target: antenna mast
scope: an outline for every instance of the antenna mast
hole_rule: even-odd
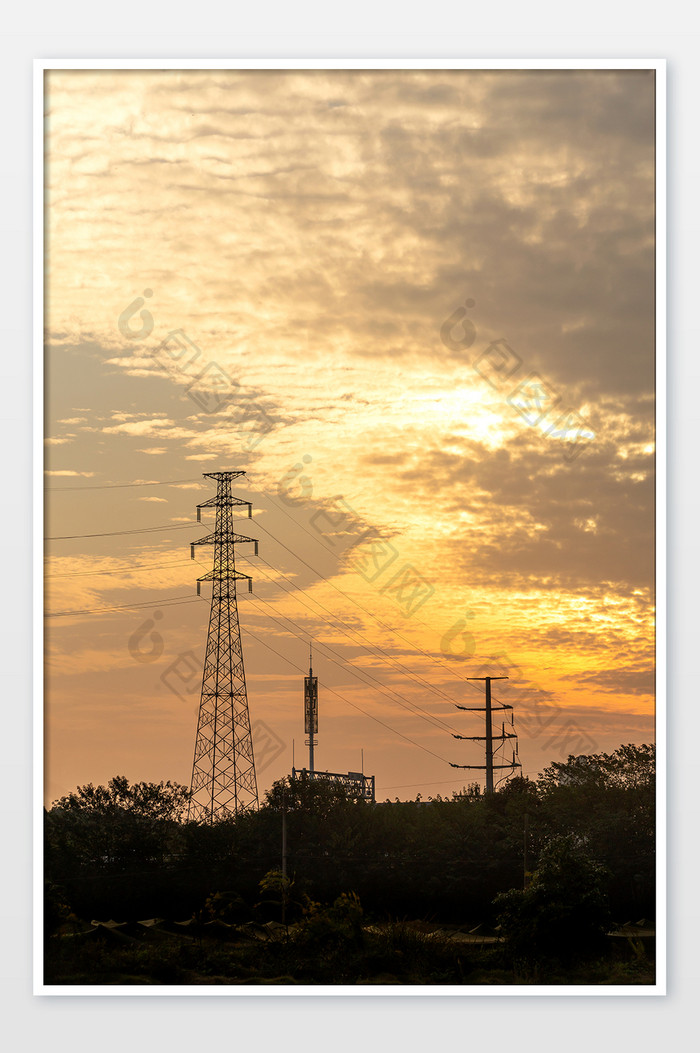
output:
[[[308,772],[314,772],[314,748],[319,742],[313,737],[318,734],[318,677],[314,675],[314,658],[312,650],[312,641],[308,640],[308,676],[304,676],[304,731],[308,736],[305,743],[308,748]]]
[[[312,661],[312,644],[310,640],[309,647],[309,676],[304,678],[304,708],[305,732],[309,737],[305,743],[309,748],[309,771],[314,773],[314,748],[318,743],[314,737],[318,732],[318,678],[313,676]]]

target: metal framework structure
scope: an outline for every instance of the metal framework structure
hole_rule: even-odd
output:
[[[314,748],[319,744],[315,736],[318,732],[318,678],[313,675],[312,658],[312,646],[310,643],[309,664],[309,676],[304,678],[304,709],[305,733],[310,737],[304,741],[309,748],[309,770],[314,773]]]
[[[493,735],[493,709],[491,697],[491,680],[509,679],[506,677],[486,677],[469,677],[470,680],[483,680],[485,684],[485,707],[467,707],[455,704],[457,709],[473,712],[485,712],[485,736],[465,736],[453,734],[454,739],[470,741],[481,741],[485,742],[486,765],[460,765],[451,763],[451,767],[472,770],[485,770],[486,774],[485,792],[494,792],[494,769],[508,769],[512,771],[523,766],[516,758],[518,754],[517,735],[513,732],[505,732],[505,722],[502,723],[502,730],[500,735]],[[516,742],[511,763],[503,764],[494,764],[494,755],[508,739],[515,739]],[[511,728],[513,725],[512,706],[498,702],[497,708],[504,711],[511,710]],[[494,742],[500,742],[500,746],[494,748]]]
[[[343,786],[357,800],[364,800],[375,803],[375,776],[365,776],[363,772],[338,773],[315,770],[314,748],[319,744],[315,736],[318,732],[319,709],[318,686],[318,677],[313,675],[312,654],[312,647],[310,642],[309,657],[309,674],[304,679],[304,730],[308,737],[304,742],[309,748],[309,768],[298,769],[292,767],[291,779],[306,779],[310,781]]]
[[[252,518],[252,503],[231,496],[231,480],[245,475],[245,471],[223,471],[202,474],[217,481],[217,495],[197,506],[197,520],[201,523],[201,508],[216,509],[215,531],[191,544],[191,559],[196,545],[214,545],[213,569],[196,580],[198,596],[202,581],[212,581],[212,598],[193,763],[188,820],[210,823],[258,808],[258,795],[237,604],[236,581],[247,580],[248,590],[252,592],[252,578],[235,570],[235,544],[253,543],[257,555],[258,541],[233,532],[233,507],[246,506]]]
[[[367,776],[360,772],[337,773],[292,768],[292,779],[300,779],[307,778],[311,781],[340,785],[348,789],[353,797],[375,803],[375,776]]]

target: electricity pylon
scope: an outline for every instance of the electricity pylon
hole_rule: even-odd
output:
[[[455,704],[458,709],[468,711],[485,713],[485,728],[486,734],[482,736],[465,736],[453,734],[456,739],[471,741],[485,741],[486,765],[459,765],[450,763],[452,767],[457,768],[476,770],[486,770],[486,792],[494,792],[494,769],[509,769],[514,770],[522,764],[516,760],[517,752],[517,742],[513,754],[512,762],[508,764],[494,764],[494,741],[498,741],[502,744],[509,739],[517,739],[516,733],[505,733],[505,723],[503,723],[501,735],[493,735],[491,688],[491,680],[508,679],[508,677],[470,677],[466,679],[485,681],[485,707],[467,707]],[[498,708],[512,711],[512,706],[498,702]],[[513,719],[511,714],[511,727],[513,724]]]
[[[253,516],[251,503],[231,496],[231,481],[246,474],[242,471],[202,473],[217,481],[217,495],[197,506],[197,521],[201,522],[201,508],[216,508],[215,532],[191,543],[191,559],[196,545],[214,544],[213,570],[197,579],[197,594],[203,581],[212,581],[212,598],[192,773],[188,820],[212,822],[258,808],[258,796],[237,603],[236,581],[246,580],[252,592],[252,578],[235,570],[235,544],[252,542],[258,555],[258,541],[233,532],[233,507],[247,506],[249,519]]]

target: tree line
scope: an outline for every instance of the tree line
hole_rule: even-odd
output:
[[[131,784],[121,775],[103,786],[86,785],[54,802],[45,815],[46,920],[49,931],[68,910],[80,918],[142,919],[148,917],[187,918],[218,893],[234,922],[274,910],[260,901],[260,884],[266,874],[282,870],[282,823],[286,828],[286,869],[298,898],[330,904],[346,892],[358,896],[368,917],[430,918],[460,924],[494,923],[508,904],[496,897],[514,890],[521,892],[557,852],[568,854],[577,873],[588,872],[617,922],[655,914],[655,755],[653,745],[622,745],[612,753],[582,756],[551,764],[534,780],[516,776],[491,795],[472,787],[451,795],[372,804],[352,799],[344,788],[300,778],[276,781],[257,810],[211,824],[187,823],[188,788],[172,782]]]

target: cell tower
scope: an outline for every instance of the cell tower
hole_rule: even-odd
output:
[[[315,770],[314,747],[318,745],[315,736],[318,732],[318,678],[313,675],[311,643],[310,645],[309,656],[309,675],[304,677],[304,729],[307,736],[305,743],[309,748],[309,768],[299,770],[292,766],[291,778],[329,785],[338,785],[344,787],[349,793],[349,797],[375,803],[375,776],[364,776],[364,771],[341,773]]]
[[[453,734],[456,739],[471,741],[484,741],[486,765],[464,765],[450,764],[455,768],[475,770],[485,770],[486,776],[485,792],[494,792],[494,769],[508,769],[512,771],[522,766],[517,758],[517,740],[513,751],[512,762],[504,764],[494,764],[494,754],[510,739],[517,739],[517,735],[513,732],[505,732],[505,722],[502,723],[502,730],[500,735],[493,735],[493,709],[491,695],[491,680],[508,679],[508,677],[469,677],[470,680],[483,680],[485,684],[485,707],[467,707],[455,704],[458,709],[468,711],[485,713],[485,736],[465,736]],[[511,728],[513,725],[512,706],[498,702],[496,707],[501,710],[511,710]],[[494,749],[493,741],[500,742],[499,746]]]
[[[318,733],[318,678],[313,676],[312,659],[312,646],[310,642],[309,651],[309,676],[304,678],[304,708],[305,732],[309,737],[305,743],[309,748],[309,771],[314,773],[314,748],[318,743],[314,736]]]
[[[203,581],[212,581],[212,598],[192,773],[188,820],[211,822],[258,808],[258,796],[237,603],[236,581],[248,580],[248,590],[252,592],[252,578],[235,570],[235,544],[254,543],[256,556],[259,542],[233,532],[233,510],[235,506],[247,506],[248,518],[252,517],[252,503],[231,496],[231,480],[245,475],[245,471],[226,471],[202,474],[217,481],[217,495],[197,506],[197,521],[201,522],[201,508],[216,508],[215,532],[191,543],[191,556],[193,560],[195,546],[214,544],[213,570],[197,579],[197,594]]]

